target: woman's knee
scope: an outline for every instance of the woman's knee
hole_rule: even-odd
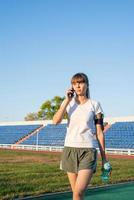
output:
[[[74,197],[83,197],[85,190],[82,190],[74,189],[73,194]]]

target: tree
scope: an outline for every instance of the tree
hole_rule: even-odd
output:
[[[45,119],[49,120],[53,118],[54,114],[56,113],[59,108],[61,104],[64,99],[64,97],[55,96],[52,100],[48,100],[44,102],[41,106],[40,110],[38,112],[38,118],[41,119]]]
[[[59,108],[61,104],[64,99],[64,97],[57,96],[56,95],[53,99],[45,101],[41,106],[39,111],[36,114],[35,112],[27,114],[28,115],[24,118],[26,121],[35,120],[51,120]],[[65,114],[64,118],[68,117]]]
[[[31,121],[38,120],[38,116],[37,113],[33,112],[34,113],[28,113],[26,117],[24,118],[26,122],[27,121]]]

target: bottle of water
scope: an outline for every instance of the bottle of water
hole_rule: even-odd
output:
[[[110,163],[109,162],[105,162],[103,168],[102,167],[102,172],[101,179],[104,181],[108,181],[109,180],[110,172],[112,171],[112,167]]]

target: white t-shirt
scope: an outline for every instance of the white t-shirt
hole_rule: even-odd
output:
[[[95,134],[94,115],[98,114],[99,113],[103,113],[103,111],[99,102],[89,99],[83,104],[77,104],[74,98],[73,98],[67,107],[66,110],[69,118],[68,123],[64,146],[73,147],[77,147],[82,148],[80,147],[91,148],[95,148]]]

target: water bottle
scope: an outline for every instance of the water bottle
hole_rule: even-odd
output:
[[[104,181],[108,181],[109,179],[110,174],[112,170],[112,167],[110,163],[109,162],[105,162],[103,168],[102,167],[102,172],[101,179]]]

